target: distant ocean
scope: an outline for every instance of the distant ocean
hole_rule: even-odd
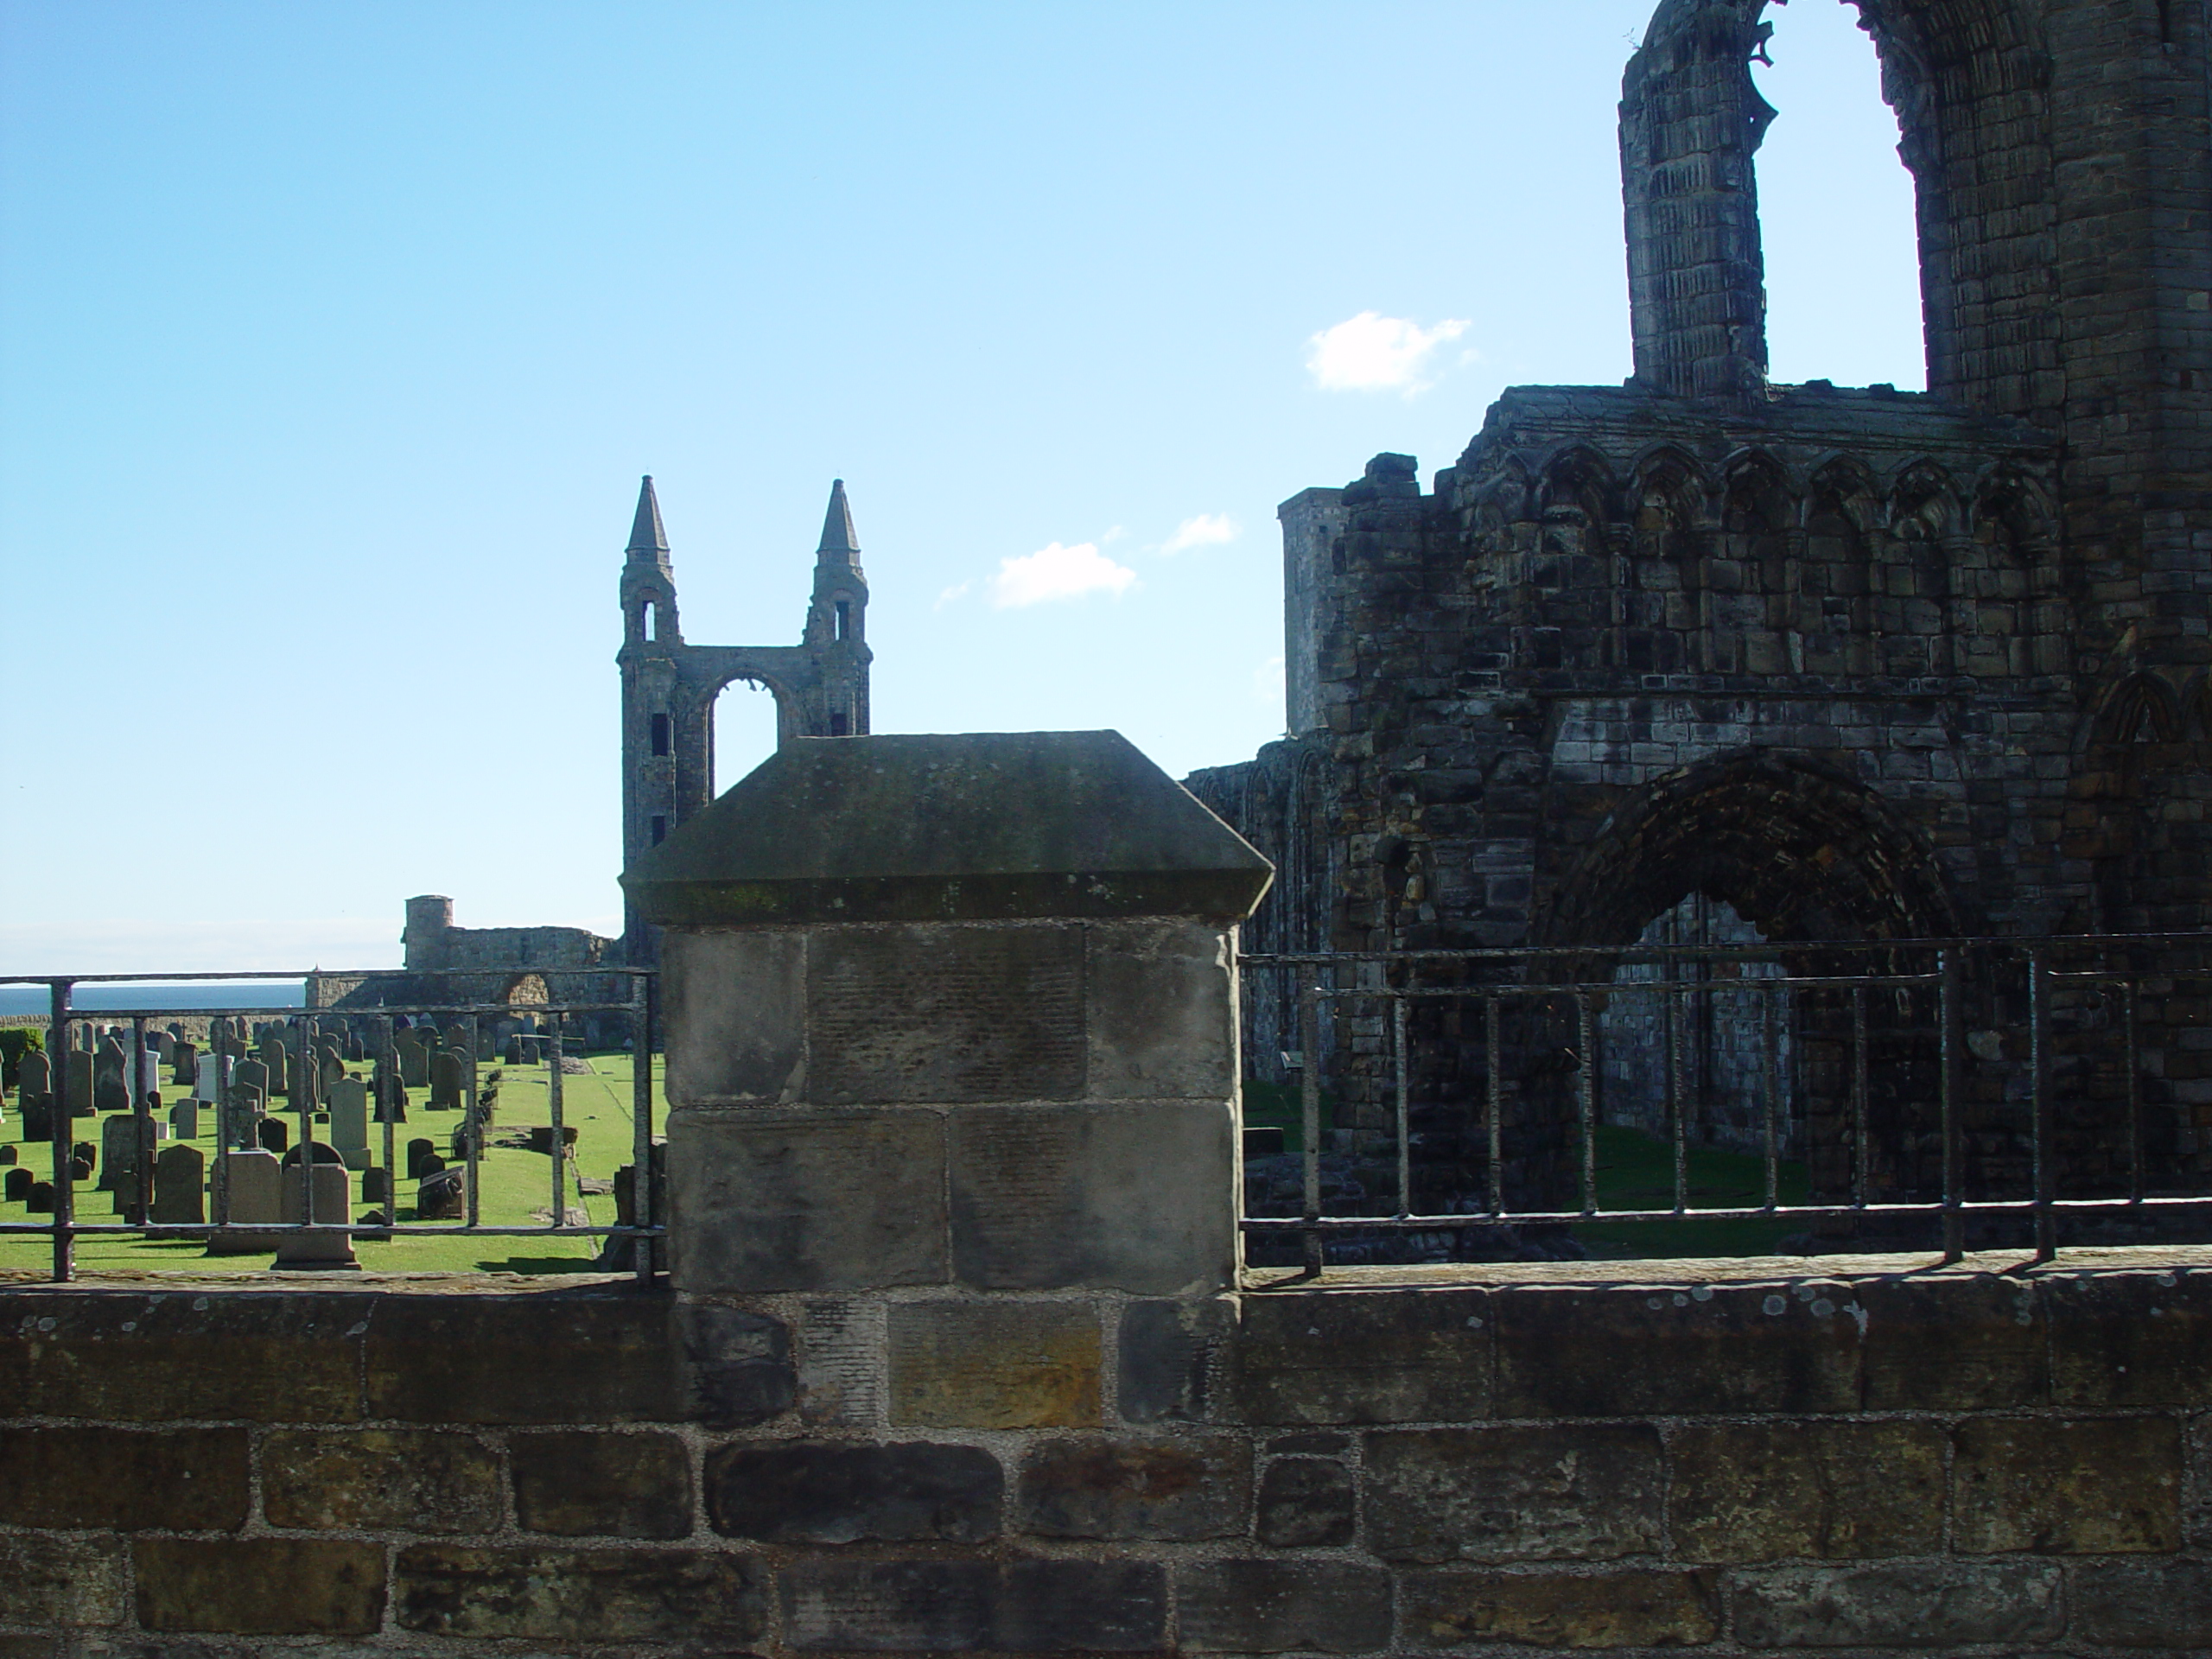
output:
[[[156,1007],[182,1009],[238,1007],[301,1006],[304,998],[302,982],[237,982],[134,984],[126,982],[79,985],[72,991],[72,1007],[90,1011]],[[47,1013],[50,995],[41,986],[0,986],[0,1017]]]

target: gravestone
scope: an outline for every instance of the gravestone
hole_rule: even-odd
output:
[[[219,1104],[224,1097],[225,1084],[236,1063],[233,1058],[226,1052],[212,1052],[194,1060],[195,1074],[193,1082],[194,1098],[200,1103],[212,1105]]]
[[[257,1121],[261,1149],[279,1154],[286,1150],[289,1143],[289,1127],[285,1120],[274,1116],[263,1116]]]
[[[423,1160],[435,1158],[435,1143],[429,1138],[415,1138],[407,1142],[405,1152],[408,1179],[419,1180],[423,1173]]]
[[[510,1066],[519,1066],[524,1064],[522,1039],[517,1035],[507,1038],[501,1057],[504,1064]]]
[[[157,1224],[198,1224],[204,1222],[203,1191],[206,1160],[199,1148],[174,1144],[162,1149],[155,1160],[155,1186],[151,1220]]]
[[[358,1030],[348,1032],[346,1037],[341,1057],[349,1064],[360,1064],[365,1062],[367,1057],[363,1039]]]
[[[362,1171],[361,1185],[361,1198],[365,1204],[388,1204],[391,1198],[392,1185],[390,1171],[385,1167],[372,1166]]]
[[[111,1033],[103,1039],[94,1058],[93,1101],[96,1109],[104,1112],[127,1111],[131,1103],[125,1084],[126,1056],[121,1045]]]
[[[54,1188],[50,1182],[35,1181],[29,1189],[25,1199],[27,1212],[34,1214],[55,1214]]]
[[[176,1039],[174,1033],[165,1030],[156,1032],[152,1040],[162,1064],[172,1064]]]
[[[272,1033],[264,1037],[259,1050],[260,1061],[268,1079],[265,1090],[270,1095],[289,1096],[292,1080],[288,1069],[289,1052],[282,1039]]]
[[[22,1097],[19,1104],[24,1139],[27,1143],[44,1142],[52,1140],[52,1096],[41,1094]]]
[[[377,1122],[404,1122],[407,1121],[407,1094],[397,1071],[379,1066],[377,1072],[375,1117]]]
[[[429,1071],[430,1064],[429,1050],[420,1039],[410,1033],[400,1039],[397,1046],[404,1084],[409,1088],[428,1088],[430,1084]]]
[[[73,1116],[84,1115],[93,1103],[94,1058],[89,1052],[75,1047],[68,1052],[66,1062],[67,1090]]]
[[[341,1077],[329,1094],[330,1140],[349,1168],[365,1169],[370,1160],[368,1087],[363,1080]]]
[[[457,1110],[461,1103],[462,1070],[459,1057],[448,1051],[442,1051],[432,1057],[430,1066],[430,1096],[429,1110]]]
[[[8,1166],[16,1165],[18,1161],[19,1150],[16,1143],[0,1143],[0,1166]]]
[[[180,1087],[190,1086],[197,1087],[199,1080],[199,1050],[197,1046],[189,1040],[181,1039],[173,1042],[170,1055],[174,1083]]]
[[[456,1168],[441,1170],[418,1181],[416,1219],[425,1221],[459,1221],[466,1219],[466,1192],[464,1171]]]
[[[99,1159],[100,1174],[97,1188],[136,1198],[140,1168],[153,1155],[156,1125],[153,1120],[131,1114],[112,1116],[104,1122]]]
[[[280,1237],[274,1266],[289,1269],[357,1268],[358,1264],[348,1233],[318,1227]],[[351,1176],[344,1166],[317,1162],[312,1173],[315,1222],[350,1222]],[[308,1220],[296,1166],[283,1177],[283,1219],[296,1224]]]
[[[188,1096],[169,1109],[169,1122],[173,1138],[188,1141],[196,1139],[200,1132],[199,1101]]]
[[[36,1179],[35,1173],[28,1167],[16,1166],[6,1170],[4,1179],[4,1198],[8,1203],[19,1203],[24,1200]]]
[[[471,1048],[467,1027],[465,1023],[456,1020],[448,1025],[441,1034],[437,1047],[467,1053]]]
[[[158,1091],[161,1086],[160,1070],[163,1057],[155,1046],[149,1044],[140,1055],[137,1095],[141,1097]]]
[[[279,1223],[283,1219],[282,1170],[276,1155],[264,1150],[247,1150],[223,1154],[222,1173],[227,1196],[228,1223],[211,1235],[207,1246],[208,1255],[255,1254],[274,1250],[277,1241],[273,1234],[252,1231],[253,1225]]]
[[[266,1063],[257,1058],[238,1060],[232,1065],[230,1078],[231,1094],[234,1097],[251,1091],[257,1108],[265,1103],[270,1094],[270,1072]]]
[[[33,1097],[46,1095],[51,1092],[51,1065],[46,1055],[41,1051],[29,1051],[22,1057],[18,1069],[18,1105]]]

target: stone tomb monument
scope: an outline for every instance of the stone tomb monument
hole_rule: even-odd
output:
[[[195,1147],[174,1145],[162,1148],[155,1160],[154,1198],[150,1220],[156,1224],[200,1224],[206,1220],[203,1201],[206,1160],[203,1154]]]
[[[283,1220],[282,1169],[276,1154],[258,1149],[224,1153],[222,1159],[223,1179],[226,1185],[229,1225],[217,1229],[208,1238],[208,1255],[257,1254],[273,1251],[277,1246],[277,1235],[251,1230],[255,1225],[278,1223]]]
[[[664,928],[671,1276],[691,1294],[842,1293],[930,1284],[976,1290],[1110,1288],[1145,1296],[1199,1294],[1233,1284],[1239,1248],[1230,1192],[1237,1178],[1234,931],[1268,888],[1268,862],[1116,732],[796,740],[626,871],[622,881],[637,913]]]

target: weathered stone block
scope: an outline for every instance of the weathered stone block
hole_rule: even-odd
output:
[[[1167,1647],[1166,1584],[1163,1568],[1155,1563],[1037,1560],[1001,1563],[947,1560],[893,1561],[820,1558],[796,1561],[778,1574],[786,1643],[800,1650],[856,1651],[1151,1652]]]
[[[208,1541],[149,1536],[133,1544],[138,1622],[149,1630],[223,1632],[251,1635],[366,1635],[380,1628],[386,1592],[385,1552],[380,1545],[348,1540],[254,1538]]]
[[[2180,1544],[2181,1438],[2178,1425],[2168,1419],[2069,1420],[2035,1418],[1974,1418],[1958,1426],[1953,1480],[1953,1548],[1967,1554],[2020,1551],[2082,1554],[2173,1550]]]
[[[1247,1653],[1303,1652],[1358,1653],[1388,1649],[1391,1641],[1392,1585],[1386,1571],[1338,1561],[1234,1560],[1182,1564],[1176,1574],[1179,1648],[1185,1651]]]
[[[125,1541],[111,1535],[0,1535],[0,1622],[22,1624],[76,1627],[115,1625],[125,1614]]]
[[[862,1540],[979,1542],[998,1535],[1004,1482],[997,1459],[980,1447],[912,1443],[887,1446],[781,1442],[725,1446],[708,1454],[705,1478],[708,1512],[712,1528],[724,1535],[773,1541],[843,1544]]]
[[[1276,1293],[1246,1296],[1228,1356],[1232,1395],[1238,1420],[1258,1424],[1353,1424],[1476,1420],[1491,1414],[1491,1298],[1486,1291],[1398,1290],[1384,1292]]]
[[[467,1434],[428,1431],[353,1429],[326,1432],[275,1432],[264,1438],[261,1452],[264,1515],[272,1528],[391,1529],[435,1533],[498,1530],[505,1522],[498,1456],[493,1450]]]
[[[1719,1634],[1719,1596],[1710,1576],[1694,1573],[1637,1572],[1576,1575],[1427,1570],[1405,1576],[1405,1640],[1420,1648],[1443,1648],[1500,1643],[1554,1649],[1698,1646]]]
[[[954,1268],[959,1282],[984,1289],[1103,1287],[1154,1295],[1203,1293],[1230,1285],[1237,1262],[1234,1196],[1237,1155],[1232,1109],[1225,1097],[1212,1101],[1138,1102],[1122,1104],[969,1108],[953,1115],[947,1128]]]
[[[689,1448],[675,1436],[653,1433],[613,1433],[577,1431],[515,1434],[508,1441],[518,1522],[524,1530],[558,1535],[670,1540],[689,1537],[693,1529],[693,1485]]]
[[[1097,1439],[1043,1441],[1032,1446],[1024,1460],[1018,1485],[1015,1529],[1034,1535],[1056,1537],[1190,1540],[1240,1533],[1246,1524],[1251,1482],[1251,1452],[1249,1441],[1223,1436],[1153,1441]]]
[[[680,1420],[689,1393],[664,1296],[621,1289],[480,1295],[388,1295],[378,1298],[368,1332],[365,1365],[370,1416],[419,1422],[557,1424]]]
[[[2129,1407],[2172,1404],[2201,1408],[2212,1405],[2212,1274],[2173,1270],[2053,1276],[2040,1285],[2053,1335],[2052,1398],[2060,1405]]]
[[[35,1427],[0,1429],[0,1522],[15,1526],[133,1531],[148,1529],[195,1530],[236,1529],[246,1520],[249,1500],[248,1435],[240,1428],[118,1429],[102,1427]]]
[[[1190,920],[1143,918],[1116,922],[1093,922],[1087,929],[1086,991],[1089,1003],[1087,1091],[1093,1099],[1140,1098],[1229,1101],[1238,1087],[1235,988],[1230,940],[1217,926]]]
[[[1942,1561],[1848,1567],[1813,1566],[1778,1567],[1733,1576],[1732,1599],[1737,1641],[1748,1648],[1946,1647],[1968,1644],[2050,1641],[2063,1631],[2059,1604],[2062,1576],[2057,1567],[2024,1562],[1986,1563]]]
[[[887,929],[817,928],[809,938],[806,992],[809,1071],[804,1097],[825,1105],[1077,1099],[1085,1092],[1087,1052],[1084,929],[1053,922],[907,925]]]
[[[735,1428],[765,1423],[794,1408],[798,1382],[789,1330],[780,1321],[740,1309],[686,1300],[677,1304],[674,1315],[676,1334],[689,1369],[689,1415],[712,1428]]]
[[[1992,1274],[1870,1279],[1853,1287],[1868,1318],[1864,1351],[1864,1402],[1869,1410],[1979,1410],[2041,1405],[2050,1399],[2047,1328],[2037,1286],[2030,1281]]]
[[[1200,1300],[1131,1303],[1124,1306],[1118,1332],[1118,1407],[1123,1420],[1138,1423],[1205,1421],[1217,1389],[1217,1376],[1235,1319],[1234,1305],[1217,1297]]]
[[[1414,1561],[1609,1559],[1657,1548],[1662,1534],[1662,1452],[1656,1430],[1640,1425],[1507,1427],[1376,1433],[1367,1437],[1363,1515],[1368,1547],[1384,1559]]]
[[[2070,1599],[2076,1633],[2090,1641],[2125,1648],[2212,1649],[2212,1568],[2198,1560],[2131,1562],[2108,1561],[2082,1563],[2074,1571]]]
[[[1343,1465],[1322,1458],[1281,1457],[1268,1464],[1256,1496],[1256,1534],[1261,1542],[1277,1548],[1332,1547],[1350,1543],[1355,1533],[1355,1486],[1350,1472]]]
[[[361,1341],[376,1299],[358,1294],[270,1294],[219,1291],[161,1294],[71,1287],[62,1291],[27,1288],[0,1294],[0,1398],[22,1414],[130,1422],[238,1417],[297,1422],[353,1421],[361,1417]]]
[[[518,1637],[573,1642],[676,1641],[711,1645],[756,1642],[766,1627],[765,1577],[755,1562],[745,1555],[659,1549],[514,1549],[419,1545],[397,1555],[394,1586],[397,1621],[403,1628],[435,1635],[483,1638]]]
[[[944,1282],[950,1275],[944,1196],[944,1123],[934,1112],[906,1110],[831,1114],[759,1109],[708,1114],[681,1110],[671,1117],[671,1276],[677,1289],[694,1293],[836,1291]]]
[[[1859,1336],[1848,1287],[1825,1281],[1672,1289],[1525,1287],[1498,1293],[1492,1300],[1497,1327],[1497,1414],[1510,1417],[1844,1412],[1859,1408]]]
[[[1832,1559],[1939,1553],[1942,1545],[1946,1441],[1940,1429],[1924,1423],[1812,1422],[1689,1425],[1671,1437],[1670,1518],[1675,1548],[1681,1557],[1691,1560],[1741,1562],[1802,1556]]]
[[[988,1428],[1095,1427],[1100,1414],[1101,1344],[1096,1312],[1086,1302],[913,1302],[893,1306],[888,1313],[890,1420],[894,1425]]]
[[[677,1107],[742,1103],[791,1103],[803,1082],[805,933],[796,929],[669,931],[662,940],[663,1028],[666,1034],[666,1090],[669,1101]]]

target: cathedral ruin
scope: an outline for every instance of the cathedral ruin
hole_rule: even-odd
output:
[[[1423,486],[1411,456],[1380,454],[1346,487],[1306,490],[1283,505],[1289,736],[1249,762],[1197,774],[1190,786],[1277,862],[1282,880],[1245,935],[1248,950],[1359,951],[1628,944],[1643,938],[1823,942],[2201,929],[2212,920],[2212,695],[2207,596],[2212,590],[2212,191],[2201,7],[1861,0],[1916,191],[1929,391],[1770,382],[1754,156],[1773,114],[1752,83],[1765,0],[1665,0],[1625,73],[1619,123],[1636,372],[1624,386],[1510,388],[1461,456]],[[2212,1073],[2183,1042],[2193,1003],[2147,1012],[2145,1093],[2153,1154],[2168,1175],[2202,1173],[2198,1135],[2212,1126]],[[1352,1124],[1387,1122],[1369,1043],[1347,1042],[1332,1080]],[[1264,1076],[1296,1045],[1286,1000],[1248,995],[1247,1050]],[[1421,1079],[1431,1108],[1446,1105],[1478,1039]],[[1891,1191],[1925,1190],[1910,1160],[1890,1173]],[[2026,1021],[1982,986],[1992,1026]]]

